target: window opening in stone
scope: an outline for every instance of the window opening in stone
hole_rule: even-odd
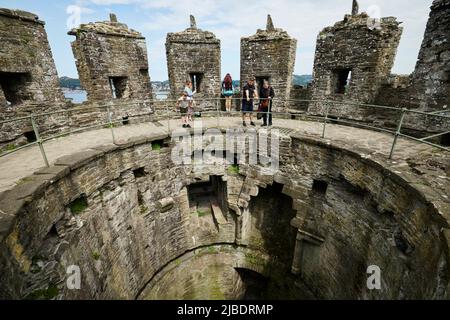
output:
[[[109,77],[110,85],[112,93],[112,95],[114,99],[119,99],[124,98],[127,96],[128,86],[128,78],[126,77]]]
[[[270,82],[270,76],[259,76],[255,77],[256,79],[256,84],[259,92],[260,87],[261,89],[262,87],[265,79],[266,80]]]
[[[242,282],[242,286],[239,293],[237,291],[237,298],[243,300],[260,300],[265,298],[265,294],[268,289],[268,279],[262,275],[252,270],[247,269],[243,268],[234,268],[238,273],[240,277]]]
[[[321,180],[314,180],[312,189],[315,193],[322,194],[322,195],[326,194],[327,189],[328,185],[329,184],[325,181]]]
[[[140,69],[139,71],[141,76],[143,77],[147,77],[148,75],[148,69]]]
[[[205,181],[197,182],[192,184],[187,187],[188,191],[188,195],[190,211],[192,213],[197,213],[199,217],[211,214],[223,216],[224,201],[225,191],[226,190],[224,181],[222,181],[221,177],[211,176],[209,181]]]
[[[28,84],[31,80],[31,75],[28,73],[20,73],[0,72],[0,85],[3,92],[8,105],[16,105],[22,103],[30,98],[27,89]]]
[[[335,88],[335,93],[340,94],[344,94],[348,92],[348,88],[350,84],[352,75],[352,73],[351,69],[341,69],[335,71],[335,77],[336,81]]]
[[[192,90],[198,92],[196,93],[200,93],[202,88],[202,81],[204,77],[204,74],[202,73],[190,73],[190,79],[192,83]]]
[[[26,138],[28,143],[32,143],[37,141],[37,139],[34,131],[26,131],[28,132],[24,132],[24,134],[23,134],[25,138]]]
[[[145,169],[146,168],[143,167],[133,170],[133,173],[136,179],[137,178],[144,177],[146,175],[145,170]]]

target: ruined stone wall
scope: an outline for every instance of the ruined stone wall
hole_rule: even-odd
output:
[[[415,106],[426,112],[430,112],[442,109],[450,105],[450,36],[448,28],[450,21],[450,0],[435,0],[432,5],[430,14],[415,70],[412,76],[412,87],[411,95],[416,99]]]
[[[293,85],[290,94],[290,99],[293,100],[289,102],[290,108],[291,109],[297,111],[302,111],[306,112],[308,109],[309,104],[309,100],[311,100],[311,86],[306,86]],[[307,100],[305,101],[300,101],[302,100]]]
[[[378,27],[370,27],[370,17],[364,13],[354,15],[346,15],[343,21],[338,22],[333,27],[328,27],[321,31],[317,39],[316,53],[314,65],[312,99],[321,100],[326,99],[345,102],[356,102],[370,104],[374,103],[383,83],[387,81],[394,61],[402,30],[395,18],[391,17],[381,19]],[[332,115],[349,117],[361,120],[365,117],[365,111],[344,104],[330,110]],[[314,113],[324,113],[322,104],[311,104],[309,110]]]
[[[284,30],[274,28],[269,15],[267,28],[264,30],[259,29],[255,35],[241,38],[241,68],[240,72],[241,86],[242,88],[250,77],[256,77],[257,83],[260,87],[262,79],[268,79],[275,91],[276,98],[285,101],[289,98],[292,85],[292,80],[295,63],[297,43],[297,39],[291,38]],[[273,107],[275,108],[279,107],[282,108],[286,106],[283,102],[276,102]]]
[[[34,112],[34,119],[41,138],[48,138],[58,134],[67,133],[70,131],[105,127],[108,123],[107,107],[109,107],[111,118],[115,126],[138,123],[146,121],[155,121],[164,117],[167,118],[167,113],[159,113],[155,114],[155,107],[151,101],[147,100],[114,100],[107,103],[103,103],[96,101],[75,105],[68,103],[62,103],[44,107]],[[11,151],[19,147],[28,143],[33,142],[34,137],[30,138],[34,133],[29,112],[24,110],[19,113],[17,112],[9,114],[0,114],[0,120],[5,120],[20,117],[26,117],[18,121],[13,121],[0,124],[0,152]],[[167,103],[160,103],[160,111],[167,110]]]
[[[23,104],[34,103],[33,111],[41,105],[60,102],[64,101],[58,82],[58,76],[44,26],[44,22],[40,20],[35,14],[18,10],[0,9],[0,109],[2,113],[14,113],[24,108]]]
[[[76,36],[76,40],[72,42],[72,46],[81,83],[87,93],[89,101],[102,101],[116,99],[130,99],[151,100],[152,94],[145,38],[138,32],[130,29],[124,24],[117,22],[113,17],[111,22],[107,21],[86,24],[70,31],[69,34]]]
[[[99,299],[169,297],[160,290],[171,282],[170,298],[206,298],[239,296],[239,292],[232,293],[224,278],[240,284],[230,268],[246,268],[269,278],[272,284],[272,294],[294,299],[303,293],[306,286],[314,298],[448,298],[448,225],[446,221],[446,205],[438,195],[445,186],[430,186],[420,173],[421,167],[397,167],[395,174],[381,162],[377,162],[350,151],[292,134],[281,136],[280,153],[280,171],[271,176],[264,175],[260,167],[241,164],[237,172],[224,165],[177,166],[171,162],[172,149],[166,145],[166,136],[140,137],[121,144],[104,146],[59,159],[53,167],[43,169],[0,196],[1,251],[5,253],[0,256],[0,296],[17,298],[27,296],[31,298]],[[213,175],[226,183],[226,205],[223,209],[223,216],[193,210],[188,197],[188,186],[204,180]],[[382,269],[383,285],[382,290],[369,291],[366,286],[366,267],[377,264]],[[82,290],[68,290],[65,284],[68,265],[78,265],[82,271]],[[213,255],[203,267],[207,278],[180,270],[192,270],[196,255]],[[435,175],[440,175],[441,165],[437,162]],[[226,256],[217,246],[228,247]],[[189,280],[196,279],[198,285]]]
[[[220,40],[216,38],[213,33],[199,29],[193,21],[191,27],[181,32],[167,34],[166,43],[167,66],[169,75],[170,89],[170,95],[171,99],[178,99],[182,94],[187,80],[193,80],[193,75],[200,75],[200,80],[195,98],[199,99],[208,98],[219,98],[221,91],[221,57]]]

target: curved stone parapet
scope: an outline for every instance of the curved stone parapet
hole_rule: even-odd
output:
[[[174,143],[168,135],[151,135],[133,138],[120,143],[100,146],[58,159],[54,165],[20,181],[15,188],[0,194],[0,274],[2,298],[117,299],[244,298],[256,273],[267,289],[261,291],[260,298],[315,299],[343,298],[354,299],[439,299],[448,298],[448,223],[449,203],[445,196],[449,180],[432,178],[433,174],[421,175],[422,170],[431,170],[416,159],[414,167],[403,161],[387,161],[363,148],[337,141],[328,142],[293,130],[280,130],[280,169],[275,175],[265,175],[260,165],[175,165],[171,159]],[[381,269],[382,285],[380,291],[367,288],[367,267],[377,265]],[[78,266],[81,276],[80,290],[70,290],[71,266]],[[426,160],[434,159],[438,176],[449,155],[435,153]],[[170,290],[161,290],[169,284]]]

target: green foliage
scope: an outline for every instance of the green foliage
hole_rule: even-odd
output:
[[[209,215],[210,213],[204,211],[198,210],[195,212],[193,213],[198,215],[198,217],[201,217]]]
[[[140,205],[140,214],[143,215],[148,211],[148,208],[144,205]]]
[[[95,252],[92,253],[92,258],[97,261],[98,260],[100,259],[100,253],[99,253],[95,251]]]
[[[73,89],[77,89],[81,88],[81,84],[79,79],[75,79],[67,77],[63,77],[59,78],[59,83],[61,87],[66,88]]]
[[[239,174],[239,165],[232,165],[228,167],[228,173],[231,174]]]
[[[309,83],[311,83],[313,79],[312,80],[312,75],[293,75],[293,85],[296,85],[305,86]]]
[[[28,300],[50,300],[54,298],[59,294],[59,290],[56,286],[56,285],[51,284],[46,288],[48,289],[40,289],[33,292],[28,295],[25,299]]]
[[[207,250],[209,254],[213,254],[217,253],[217,251],[215,247],[211,246],[207,248]]]
[[[73,215],[77,215],[84,211],[88,206],[87,200],[85,197],[81,197],[76,199],[71,203],[70,202],[69,207]]]
[[[152,149],[153,151],[157,151],[161,150],[161,146],[160,143],[156,142],[152,142]]]
[[[6,147],[6,151],[11,151],[16,149],[18,147],[14,144],[8,144]]]

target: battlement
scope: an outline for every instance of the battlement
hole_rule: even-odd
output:
[[[45,26],[45,22],[41,20],[39,20],[39,17],[33,13],[25,11],[19,10],[13,10],[4,8],[0,8],[0,16],[6,17],[19,20],[21,21],[25,21],[37,23]]]

